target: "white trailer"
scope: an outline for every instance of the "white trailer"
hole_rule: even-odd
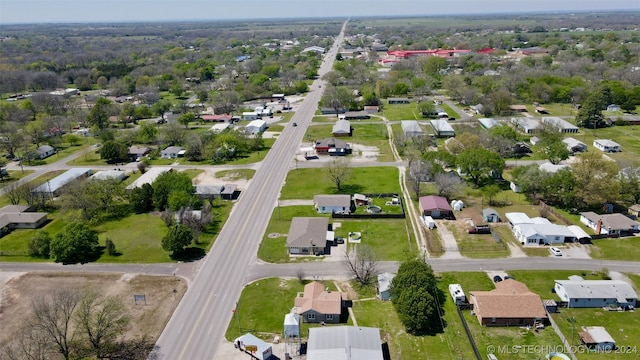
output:
[[[453,302],[458,305],[460,305],[466,303],[466,297],[464,293],[460,284],[449,284],[449,291],[452,297]]]

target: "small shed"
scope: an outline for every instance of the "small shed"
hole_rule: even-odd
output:
[[[460,284],[449,284],[449,291],[453,301],[456,305],[460,305],[466,303],[466,296],[464,293]]]
[[[485,208],[487,209],[483,209],[482,214],[483,212],[483,218],[485,222],[500,222],[500,218],[499,215],[496,210],[495,210],[491,208]]]
[[[435,132],[437,137],[451,137],[455,136],[455,132],[453,128],[447,121],[448,120],[444,120],[440,119],[442,120],[430,120],[430,123]]]
[[[590,349],[599,350],[607,350],[609,351],[615,349],[615,341],[603,326],[591,326],[589,327],[582,327],[583,331],[579,333],[582,343]]]
[[[300,338],[300,315],[292,312],[285,315],[284,322],[284,334],[285,338],[296,337]]]
[[[126,174],[125,171],[115,170],[106,170],[102,171],[99,171],[94,174],[90,176],[90,179],[97,180],[109,180],[122,181],[126,178]]]

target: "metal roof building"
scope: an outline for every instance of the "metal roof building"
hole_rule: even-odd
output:
[[[60,175],[50,180],[34,189],[33,192],[38,193],[49,193],[53,195],[58,195],[59,191],[68,183],[74,180],[91,175],[92,170],[89,168],[72,168]]]
[[[383,360],[383,355],[380,334],[379,328],[349,326],[332,326],[330,327],[318,327],[309,329],[309,338],[307,352],[307,360],[322,360],[326,359],[339,360]]]
[[[421,136],[423,135],[423,131],[421,127],[419,125],[417,121],[413,120],[405,120],[401,121],[401,126],[403,131],[405,135],[406,136],[410,137]]]
[[[127,190],[131,190],[135,188],[141,187],[145,184],[149,184],[153,183],[158,176],[168,171],[170,171],[173,169],[170,167],[152,167],[146,172],[132,183],[126,187]]]
[[[578,133],[580,128],[563,119],[559,117],[542,117],[542,123],[553,126],[553,127],[557,128],[559,132],[564,133]]]

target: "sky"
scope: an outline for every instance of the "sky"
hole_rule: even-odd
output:
[[[573,12],[623,10],[633,10],[640,11],[640,0],[438,0],[385,0],[274,0],[78,0],[0,0],[0,24],[31,23],[73,23],[106,22],[169,21],[200,20],[330,17],[334,18],[364,16],[443,15],[550,12]]]

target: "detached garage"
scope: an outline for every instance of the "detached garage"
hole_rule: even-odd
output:
[[[453,211],[445,197],[435,196],[424,196],[419,198],[420,209],[423,216],[430,216],[435,219],[442,218],[446,218],[450,219],[454,217],[453,215]]]

